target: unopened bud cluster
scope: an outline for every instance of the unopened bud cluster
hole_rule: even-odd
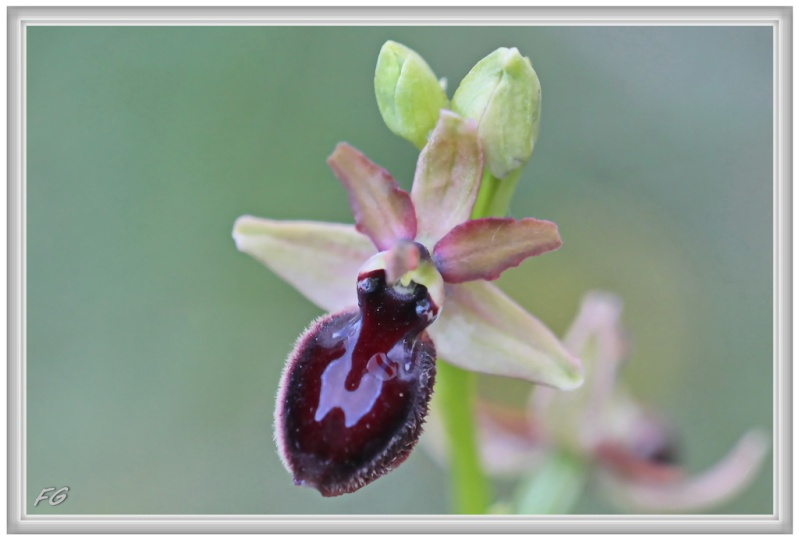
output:
[[[384,121],[391,131],[420,148],[426,144],[428,136],[438,120],[441,109],[447,108],[464,118],[474,119],[478,124],[478,134],[482,144],[485,160],[485,169],[496,178],[502,179],[524,166],[531,156],[538,132],[541,101],[540,83],[529,59],[521,55],[517,48],[499,48],[478,62],[463,79],[455,91],[451,101],[447,99],[443,86],[427,63],[415,51],[390,40],[381,48],[375,74],[375,90],[378,106]]]

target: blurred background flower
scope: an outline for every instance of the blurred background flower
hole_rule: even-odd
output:
[[[447,513],[445,474],[423,453],[413,453],[400,475],[388,476],[352,495],[327,501],[312,491],[289,490],[270,436],[273,394],[292,340],[320,310],[257,263],[231,249],[229,226],[242,213],[285,219],[350,220],[346,198],[324,160],[338,141],[348,141],[394,174],[401,186],[409,190],[418,150],[387,131],[376,104],[373,83],[375,55],[388,38],[422,52],[437,76],[456,82],[489,50],[512,46],[531,59],[544,95],[537,145],[511,205],[511,217],[542,216],[558,224],[564,244],[560,250],[505,272],[498,285],[561,336],[587,290],[601,288],[622,296],[636,361],[624,369],[626,383],[680,428],[682,465],[697,472],[724,455],[750,426],[772,430],[772,29],[764,27],[323,28],[31,27],[27,29],[27,386],[27,493],[51,486],[71,486],[70,498],[61,505],[30,508],[37,513]],[[714,513],[771,513],[772,502],[770,455],[749,490]],[[531,389],[527,384],[485,376],[479,384],[483,395],[521,404]],[[576,503],[576,513],[614,513],[617,509],[589,492]],[[507,495],[513,486],[498,483],[497,496]]]
[[[489,402],[480,403],[478,414],[482,461],[487,471],[521,480],[512,501],[498,502],[493,511],[500,513],[535,514],[567,514],[589,482],[600,496],[614,502],[623,510],[656,513],[682,513],[708,511],[742,493],[755,476],[769,447],[767,435],[758,427],[748,430],[725,457],[700,473],[686,471],[681,465],[681,440],[679,430],[670,424],[664,412],[655,412],[626,389],[619,378],[629,359],[629,342],[622,320],[623,301],[611,293],[594,291],[584,295],[579,312],[563,338],[565,346],[581,359],[586,375],[585,384],[575,391],[566,393],[545,387],[535,387],[526,405],[516,408]],[[443,465],[447,463],[450,443],[442,434],[441,419],[434,409],[428,419],[426,439],[428,451]]]

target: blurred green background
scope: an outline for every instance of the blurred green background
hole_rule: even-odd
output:
[[[321,311],[233,245],[231,227],[238,215],[351,222],[345,194],[324,163],[337,142],[347,140],[392,172],[405,188],[410,187],[417,151],[384,128],[373,96],[372,74],[380,46],[390,38],[416,49],[449,84],[450,94],[474,63],[499,46],[516,46],[531,59],[544,89],[540,138],[511,207],[512,215],[555,220],[565,241],[562,250],[528,261],[503,275],[500,285],[559,334],[566,329],[585,291],[602,288],[622,294],[634,349],[625,376],[633,393],[668,415],[680,429],[684,464],[696,472],[718,461],[749,427],[772,428],[772,34],[769,27],[445,27],[151,27],[46,27],[27,28],[27,469],[28,513],[447,513],[447,477],[421,448],[396,472],[352,495],[324,500],[315,491],[293,487],[276,454],[271,431],[274,396],[283,361],[298,334]],[[772,508],[771,454],[753,486],[715,513],[770,513]],[[70,486],[69,498],[58,507],[31,504],[41,488]],[[599,493],[588,491],[577,507],[577,513],[618,513]],[[527,385],[486,377],[481,388],[490,395],[526,393]]]

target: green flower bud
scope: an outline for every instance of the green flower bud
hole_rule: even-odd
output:
[[[486,162],[485,166],[494,177],[502,179],[525,164],[531,155],[538,132],[541,100],[541,92],[539,80],[528,58],[522,56],[516,48],[499,48],[477,63],[464,78],[453,96],[451,107],[458,115],[478,120],[478,131],[483,147]]]
[[[385,123],[393,133],[408,140],[420,149],[426,144],[428,134],[435,126],[439,117],[440,110],[447,107],[448,100],[444,90],[429,66],[416,52],[396,42],[387,41],[380,50],[375,73],[375,92],[379,109]]]

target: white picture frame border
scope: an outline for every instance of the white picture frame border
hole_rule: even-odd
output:
[[[228,8],[200,7],[104,7],[7,7],[7,86],[8,256],[7,473],[7,528],[9,533],[371,533],[383,532],[536,533],[783,533],[792,531],[792,188],[792,7],[617,8],[447,7],[426,8],[412,7],[363,8],[359,7],[250,7]],[[185,25],[264,26],[317,25],[367,26],[430,25],[520,26],[525,25],[703,25],[770,25],[774,32],[774,111],[773,258],[774,298],[773,511],[771,515],[719,515],[503,516],[415,515],[392,516],[218,515],[33,515],[26,513],[25,412],[25,298],[25,203],[26,169],[25,80],[26,28],[36,25]]]

